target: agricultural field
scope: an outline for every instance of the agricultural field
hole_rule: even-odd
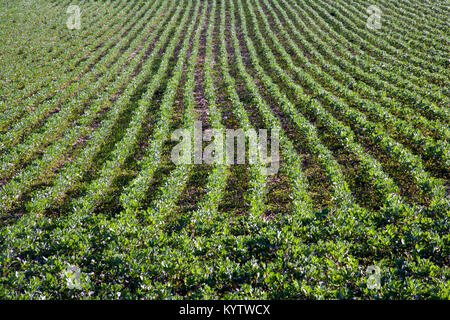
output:
[[[450,299],[450,60],[449,1],[419,0],[160,0],[144,1],[0,0],[0,299]],[[211,132],[266,129],[279,136],[269,136],[270,147],[279,149],[276,172],[267,174],[267,163],[260,157],[246,163],[173,161],[171,155],[177,144],[172,133],[181,128],[193,133],[197,124]],[[187,143],[180,150],[187,153]]]

